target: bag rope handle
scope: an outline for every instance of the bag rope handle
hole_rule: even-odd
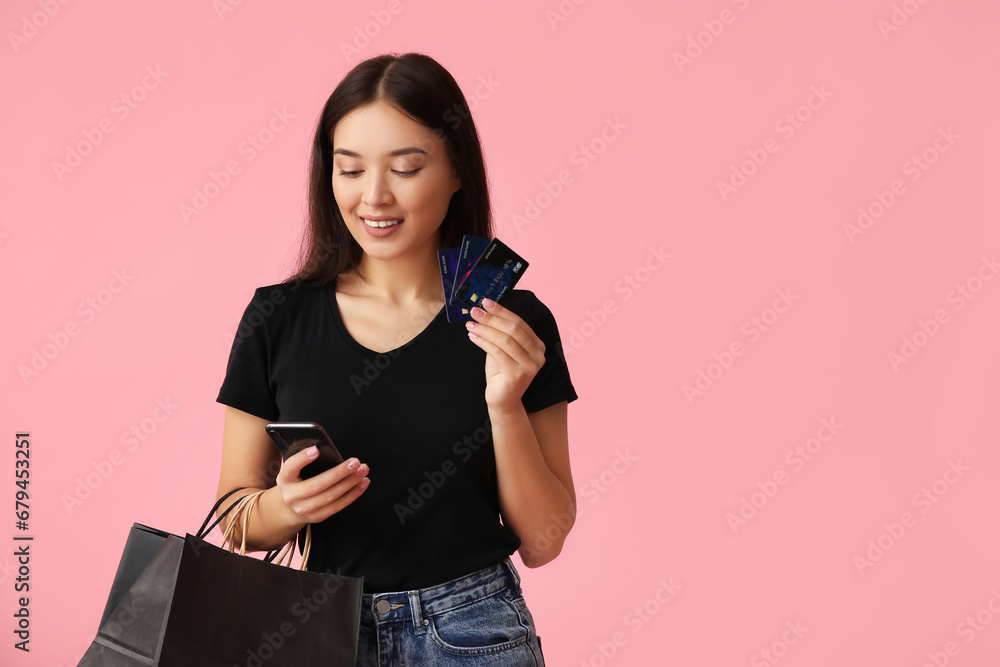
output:
[[[222,503],[231,496],[238,491],[245,489],[247,487],[240,487],[228,492],[217,500],[215,504],[207,516],[201,527],[195,535],[200,539],[204,539],[221,521],[234,507],[235,503],[226,509],[215,521],[210,527],[207,527],[213,516],[218,510]]]
[[[265,491],[261,490],[247,494],[238,500],[230,509],[235,508],[236,513],[224,532],[222,545],[225,549],[228,545],[229,552],[235,552],[235,527],[238,521],[242,525],[239,555],[246,555],[246,536],[251,516],[260,498]],[[287,566],[291,567],[294,554],[294,549],[297,539],[297,534],[285,544],[277,558],[277,562],[280,566],[287,557]],[[302,559],[299,569],[306,570],[307,564],[311,549],[311,524],[307,524]]]
[[[227,509],[220,514],[210,526],[208,524],[223,502],[228,498],[238,491],[243,490],[248,487],[239,487],[228,492],[218,499],[206,518],[201,527],[195,535],[200,539],[205,539],[217,525],[218,526],[227,515],[236,508],[237,502],[232,503]],[[277,549],[269,551],[262,559],[267,562],[272,562],[278,553]]]

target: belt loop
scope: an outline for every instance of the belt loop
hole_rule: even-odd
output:
[[[515,582],[516,586],[520,589],[520,577],[510,558],[511,557],[507,557],[503,563],[507,566],[511,573]]]
[[[420,635],[424,634],[426,626],[429,622],[423,617],[422,606],[418,590],[408,591],[408,596],[410,605],[415,634]]]

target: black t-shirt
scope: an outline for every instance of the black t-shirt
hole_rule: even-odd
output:
[[[485,394],[485,352],[469,340],[463,323],[448,323],[443,308],[420,334],[395,350],[379,354],[360,345],[347,332],[336,303],[335,284],[315,288],[293,282],[258,288],[242,316],[217,401],[271,421],[321,423],[345,458],[356,457],[370,466],[371,486],[347,508],[312,526],[313,541],[308,569],[365,578],[365,593],[408,590],[442,583],[499,562],[519,548],[520,538],[500,522],[495,460]],[[521,398],[527,413],[577,398],[569,375],[555,321],[550,311],[528,290],[510,290],[502,304],[520,316],[546,345],[546,361]]]

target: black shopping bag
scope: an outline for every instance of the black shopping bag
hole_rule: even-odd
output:
[[[298,570],[230,552],[205,541],[207,519],[198,535],[155,534],[164,541],[134,579],[129,581],[129,568],[120,568],[112,589],[128,587],[102,625],[79,666],[134,667],[140,665],[210,667],[304,665],[355,666],[363,579]]]
[[[103,627],[154,555],[155,555],[172,534],[140,524],[135,523],[130,531],[105,609],[98,627]]]
[[[127,540],[98,629],[103,627],[131,587],[148,564],[150,560],[164,544],[171,533],[137,523],[134,523]],[[213,517],[223,502],[231,496],[245,488],[241,487],[228,492],[218,499],[198,531],[197,536],[202,538],[208,535],[221,521],[228,514],[239,507],[238,502],[232,505],[210,525]],[[267,554],[266,560],[271,561],[275,552]]]

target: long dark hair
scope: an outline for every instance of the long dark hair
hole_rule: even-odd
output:
[[[377,101],[384,101],[433,131],[435,140],[445,145],[450,159],[461,180],[460,189],[453,194],[440,229],[441,248],[460,246],[464,233],[490,239],[494,235],[485,165],[478,133],[463,93],[450,73],[430,56],[417,53],[381,55],[361,62],[346,75],[327,100],[316,126],[309,169],[308,224],[303,240],[298,269],[286,282],[300,281],[308,285],[324,285],[334,281],[340,275],[357,269],[363,252],[346,227],[332,190],[334,129],[343,117],[356,108]]]

